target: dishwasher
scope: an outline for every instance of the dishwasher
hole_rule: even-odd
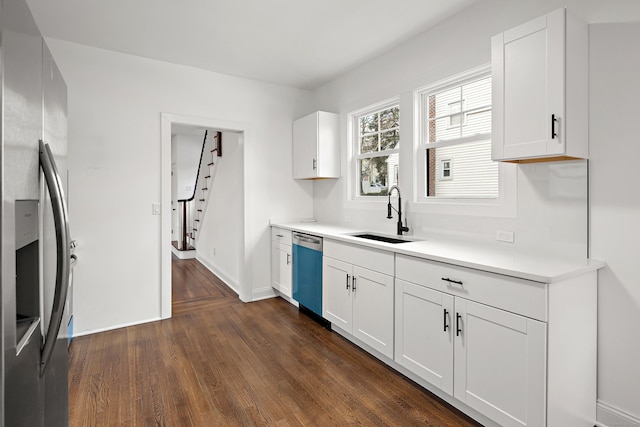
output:
[[[322,318],[322,256],[323,238],[316,236],[295,232],[293,234],[292,250],[293,260],[292,277],[293,299],[297,301],[301,309],[311,311]]]

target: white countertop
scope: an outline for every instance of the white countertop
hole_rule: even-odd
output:
[[[397,253],[461,266],[543,283],[554,283],[604,267],[605,263],[597,260],[571,261],[519,253],[509,250],[492,249],[477,243],[469,243],[458,241],[450,241],[439,239],[410,236],[406,238],[417,240],[405,243],[393,244],[354,237],[349,234],[372,231],[307,221],[272,221],[271,226],[312,234],[321,237],[364,246],[391,251]]]

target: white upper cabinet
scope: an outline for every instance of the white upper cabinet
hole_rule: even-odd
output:
[[[293,126],[293,179],[300,179],[339,178],[340,174],[339,125],[339,115],[332,113],[319,111],[294,121]]]
[[[492,37],[492,100],[493,106],[492,129],[492,160],[519,162],[563,160],[577,158],[588,159],[588,26],[565,10],[560,9]]]

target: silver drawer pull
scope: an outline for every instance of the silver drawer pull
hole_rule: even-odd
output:
[[[283,238],[284,236],[280,234],[275,235],[280,238]]]
[[[442,280],[451,283],[457,284],[458,285],[463,286],[463,282],[461,281],[454,280],[449,278],[444,278],[444,277],[440,279]]]

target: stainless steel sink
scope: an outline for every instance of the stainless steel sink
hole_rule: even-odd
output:
[[[384,242],[394,244],[407,243],[411,242],[416,241],[416,239],[408,238],[401,236],[393,236],[395,237],[380,234],[372,233],[359,233],[355,234],[349,234],[354,237],[371,240]]]

